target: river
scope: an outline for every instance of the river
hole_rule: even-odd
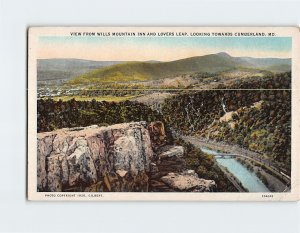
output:
[[[219,158],[216,158],[217,163],[222,166],[227,168],[242,184],[243,186],[249,190],[249,192],[270,192],[269,190],[257,176],[255,173],[250,171],[244,166],[235,159],[233,158],[223,158],[217,157]],[[217,151],[213,150],[203,147],[201,147],[201,149],[204,153],[216,156],[216,155],[220,154]]]

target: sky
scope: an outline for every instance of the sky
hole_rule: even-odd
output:
[[[221,52],[225,52],[235,57],[262,57],[291,58],[292,42],[291,37],[83,37],[61,36],[41,36],[39,39],[38,53],[37,55],[39,59],[54,58],[74,58],[101,61],[147,61],[151,60],[164,61],[170,61],[195,56],[199,56]]]

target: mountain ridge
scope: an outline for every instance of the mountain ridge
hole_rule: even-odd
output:
[[[114,61],[95,61],[82,59],[72,58],[53,58],[49,59],[37,59],[37,81],[50,81],[65,80],[69,80],[87,72],[107,66],[117,64],[122,62]]]
[[[186,58],[172,61],[154,63],[146,62],[126,62],[109,66],[92,71],[79,76],[69,81],[69,84],[102,82],[127,82],[134,81],[132,82],[142,81],[157,80],[169,77],[175,77],[179,75],[195,73],[195,72],[210,73],[215,73],[241,67],[259,69],[275,72],[284,72],[290,70],[291,63],[291,59],[271,58],[234,57],[224,52],[215,54],[211,54]]]
[[[152,60],[146,61],[94,61],[74,58],[68,59],[59,58],[49,59],[39,59],[37,64],[38,72],[38,80],[50,80],[62,78],[68,80],[69,84],[107,82],[131,82],[157,80],[165,78],[172,77],[199,72],[200,73],[216,73],[238,68],[249,68],[265,70],[275,72],[285,72],[291,70],[291,59],[287,58],[264,58],[242,57],[234,57],[224,51],[219,53],[190,57],[172,61],[156,61]]]

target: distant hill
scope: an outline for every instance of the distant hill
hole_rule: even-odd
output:
[[[38,81],[47,81],[64,80],[68,80],[87,72],[107,66],[110,66],[115,64],[122,63],[115,61],[94,61],[78,59],[37,59],[37,77]]]
[[[242,58],[237,58],[235,59],[240,60],[246,63],[248,67],[249,66],[255,68],[265,69],[266,70],[276,72],[282,72],[291,71],[291,59],[287,59],[269,58],[258,58],[244,57],[240,57]]]
[[[280,72],[289,71],[291,68],[291,59],[265,58],[235,57],[233,57],[226,53],[220,53],[194,57],[167,62],[127,62],[113,65],[94,70],[90,72],[80,75],[70,81],[71,84],[101,82],[118,82],[141,81],[156,80],[168,77],[174,77],[183,74],[187,74],[197,72],[203,72],[214,73],[228,70],[240,67],[262,69],[275,72]]]

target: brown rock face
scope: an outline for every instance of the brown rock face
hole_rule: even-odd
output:
[[[49,191],[53,192],[70,191],[148,191],[148,174],[150,170],[150,164],[153,154],[149,132],[145,122],[138,122],[136,123],[127,123],[114,125],[107,127],[92,126],[83,128],[64,129],[38,134],[37,163],[37,187],[38,191]]]
[[[151,139],[153,150],[156,151],[161,147],[165,145],[166,145],[166,135],[164,125],[162,122],[158,121],[156,122],[151,122],[148,127]]]
[[[153,122],[148,125],[144,122],[135,122],[112,125],[107,127],[102,127],[94,126],[78,128],[62,129],[50,132],[38,133],[37,144],[37,190],[43,192],[61,192],[65,191],[88,192],[197,192],[204,192],[213,191],[215,185],[214,181],[209,181],[199,178],[193,170],[185,171],[184,150],[183,146],[166,145],[166,138],[163,122]]]

